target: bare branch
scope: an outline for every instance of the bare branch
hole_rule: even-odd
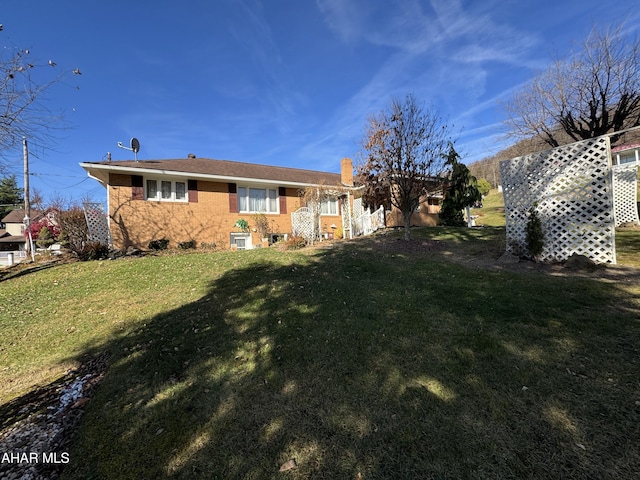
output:
[[[39,63],[33,59],[29,50],[10,48],[4,48],[5,52],[11,52],[8,56],[0,57],[0,157],[6,157],[14,149],[20,146],[23,138],[28,138],[31,145],[36,148],[43,148],[50,147],[55,141],[55,131],[65,128],[62,113],[56,113],[47,104],[47,95],[54,85],[62,83],[69,72],[62,72],[55,66],[55,62],[47,63]]]
[[[365,198],[369,203],[384,204],[388,202],[402,212],[405,225],[405,238],[410,239],[410,220],[413,213],[419,205],[420,198],[436,185],[445,168],[445,159],[450,139],[449,128],[434,110],[425,110],[411,94],[403,101],[392,99],[388,108],[377,115],[369,118],[362,141],[362,148],[364,160],[358,167],[358,178],[366,186]]]
[[[623,30],[621,25],[615,29],[601,31],[594,27],[575,56],[558,60],[547,70],[524,86],[504,107],[508,117],[506,123],[511,135],[517,138],[540,137],[553,147],[565,143],[594,137],[640,125],[640,42],[638,38],[629,41],[623,34]]]

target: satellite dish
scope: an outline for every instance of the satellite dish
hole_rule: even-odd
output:
[[[136,162],[138,161],[137,154],[139,152],[140,148],[140,144],[137,138],[133,137],[130,142],[130,147],[126,147],[121,143],[123,142],[118,142],[118,147],[124,149],[129,150],[134,152]]]

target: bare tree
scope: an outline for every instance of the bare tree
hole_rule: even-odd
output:
[[[9,151],[21,145],[23,138],[28,138],[31,145],[37,147],[50,147],[55,138],[54,131],[59,128],[64,128],[62,113],[56,113],[48,107],[46,95],[54,85],[62,83],[67,76],[81,74],[78,69],[71,71],[61,71],[53,60],[39,63],[28,49],[21,49],[5,46],[0,55],[0,157],[6,157]],[[0,162],[0,171],[3,166]]]
[[[365,187],[365,198],[369,203],[387,200],[402,213],[404,222],[404,239],[410,240],[411,217],[419,206],[421,197],[431,191],[441,187],[442,181],[441,175],[445,168],[446,154],[450,143],[449,128],[434,109],[426,110],[413,95],[409,95],[402,101],[393,98],[388,107],[377,115],[369,118],[362,141],[362,160],[356,169],[359,180]]]
[[[556,60],[549,69],[528,83],[504,105],[508,118],[506,124],[511,135],[518,138],[539,137],[552,147],[573,141],[590,138],[640,125],[640,39],[629,40],[624,34],[623,27],[601,31],[594,27],[578,52],[566,58]]]

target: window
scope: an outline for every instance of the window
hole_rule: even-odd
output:
[[[161,198],[164,200],[170,200],[171,198],[171,188],[172,182],[168,181],[162,181],[161,184]]]
[[[237,188],[238,202],[238,208],[239,212],[254,213],[278,213],[277,190],[275,189],[265,189],[241,186]]]
[[[636,160],[636,151],[633,151],[629,152],[625,152],[618,155],[618,164],[622,164],[635,162]]]
[[[186,182],[180,181],[150,179],[146,179],[145,185],[146,187],[146,199],[152,201],[176,201],[187,202],[187,197]]]
[[[253,248],[251,241],[251,233],[231,233],[230,242],[231,245],[235,245],[238,250],[245,250]]]
[[[146,198],[149,200],[156,200],[157,198],[158,191],[157,190],[157,181],[155,180],[147,180],[146,184],[147,186],[147,193]]]
[[[321,215],[338,215],[338,203],[337,198],[333,197],[321,201]]]
[[[175,182],[175,196],[176,200],[185,200],[186,198],[186,186],[184,182]]]

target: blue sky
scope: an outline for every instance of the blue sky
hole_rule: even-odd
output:
[[[114,160],[133,159],[133,153],[117,147],[135,137],[140,141],[139,159],[184,158],[190,153],[205,157],[338,172],[341,157],[356,157],[367,116],[381,111],[393,96],[401,98],[410,93],[453,123],[459,151],[467,163],[489,156],[504,147],[500,101],[587,35],[593,24],[605,27],[626,20],[630,35],[637,35],[640,16],[629,1],[595,0],[430,0],[262,0],[187,0],[175,1],[153,0],[94,2],[72,0],[4,1],[0,10],[0,47],[29,48],[31,56],[45,62],[52,58],[62,72],[79,68],[83,75],[69,75],[47,95],[47,107],[63,112],[70,127],[60,132],[54,149],[31,151],[31,185],[48,197],[105,199],[105,191],[78,166],[80,162],[105,160],[109,151]],[[6,152],[22,185],[22,151]]]

